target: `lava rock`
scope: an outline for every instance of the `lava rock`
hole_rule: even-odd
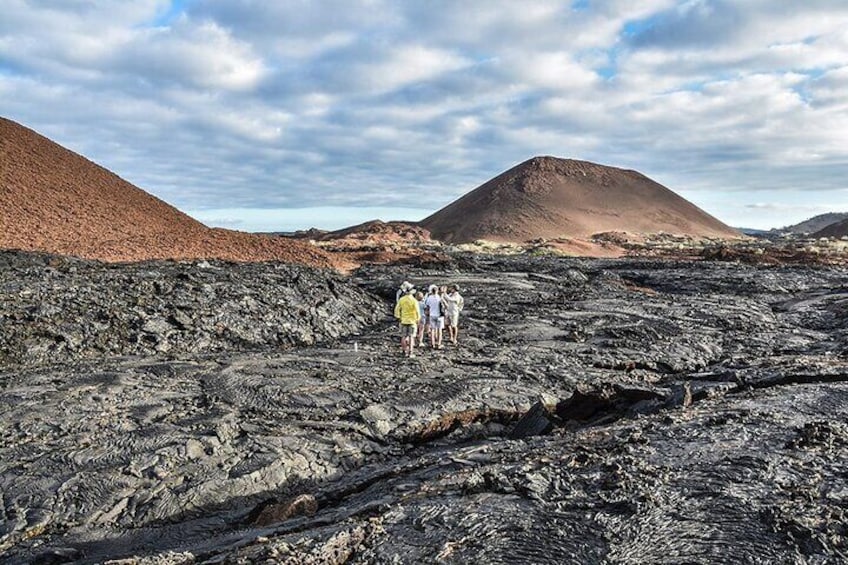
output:
[[[112,265],[0,252],[0,560],[14,564],[43,560],[223,563],[282,562],[298,563],[545,562],[604,563],[665,562],[840,563],[848,553],[844,485],[848,446],[848,328],[843,267],[638,259],[603,260],[457,254],[443,264],[368,266],[347,277],[277,264],[243,265],[215,262]],[[418,285],[459,283],[465,298],[457,347],[419,349],[414,360],[402,356],[391,311],[395,286],[405,279]]]

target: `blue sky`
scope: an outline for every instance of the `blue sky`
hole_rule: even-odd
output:
[[[553,155],[640,170],[731,225],[764,228],[786,225],[827,211],[848,211],[848,5],[844,1],[810,0],[805,2],[686,0],[534,1],[218,0],[6,0],[0,22],[0,115],[19,122],[80,153],[206,223],[250,231],[343,227],[373,218],[418,220],[519,162],[536,155]]]

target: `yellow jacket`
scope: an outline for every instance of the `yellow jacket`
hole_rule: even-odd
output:
[[[399,319],[401,324],[406,325],[416,325],[420,319],[420,314],[418,301],[410,294],[406,294],[400,298],[395,307],[394,316]]]

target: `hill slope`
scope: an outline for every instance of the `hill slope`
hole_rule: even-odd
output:
[[[816,233],[830,226],[848,219],[848,213],[828,213],[815,216],[797,224],[773,230],[781,233],[791,233],[800,235]]]
[[[431,232],[433,238],[448,242],[465,242],[481,239],[519,242],[537,238],[586,237],[605,231],[623,231],[637,233],[653,233],[662,232],[699,236],[740,237],[740,232],[726,225],[668,189],[637,172],[580,161],[548,157],[534,157],[494,178],[419,223]]]
[[[844,219],[844,220],[830,224],[815,233],[811,234],[811,237],[839,237],[848,236],[848,219]]]
[[[140,189],[100,166],[11,120],[0,118],[0,248],[39,251],[110,261],[134,261],[152,259],[216,258],[239,261],[280,260],[326,267],[333,264],[328,255],[308,245],[279,238],[209,228],[164,202]]]

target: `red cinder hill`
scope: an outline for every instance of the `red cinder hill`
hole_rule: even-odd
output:
[[[237,261],[277,260],[326,267],[336,266],[328,254],[304,243],[281,238],[207,227],[159,199],[138,188],[102,167],[15,122],[0,117],[0,248],[48,252],[113,262],[123,262],[156,259],[184,259],[213,258]]]
[[[620,231],[635,233],[665,233],[703,237],[741,237],[741,233],[716,219],[665,187],[637,172],[580,161],[545,156],[532,158],[492,179],[420,222],[436,240],[457,243],[478,240],[520,242],[540,238],[549,239],[563,237],[585,238],[599,232]]]

